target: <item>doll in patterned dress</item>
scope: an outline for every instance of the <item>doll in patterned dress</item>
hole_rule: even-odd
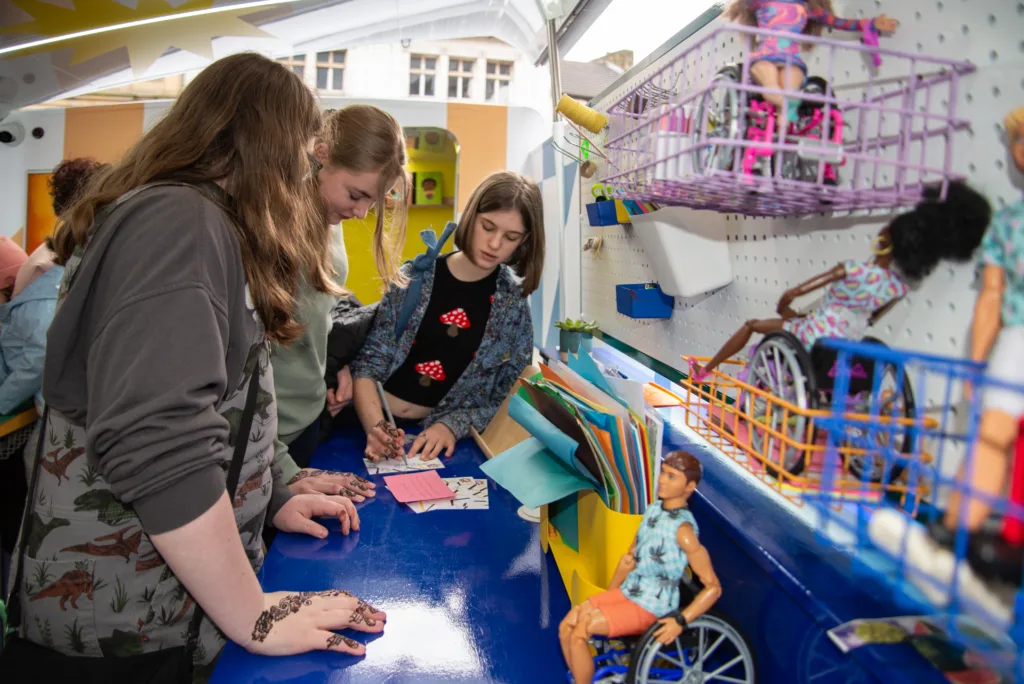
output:
[[[918,284],[943,260],[962,262],[969,259],[981,243],[991,216],[991,207],[986,198],[962,182],[952,182],[944,201],[938,200],[940,186],[926,188],[925,198],[915,209],[899,216],[882,229],[872,244],[873,258],[867,261],[847,260],[784,293],[777,304],[778,318],[747,321],[705,366],[690,359],[690,376],[695,381],[701,381],[722,362],[741,351],[754,333],[765,334],[783,329],[795,335],[809,351],[819,339],[830,337],[858,340],[907,293],[909,287]],[[791,307],[793,300],[827,286],[822,303],[808,313],[798,314]]]
[[[750,56],[751,74],[762,87],[795,91],[802,87],[806,79],[807,68],[800,56],[799,36],[807,34],[820,37],[825,27],[849,31],[863,31],[868,23],[879,33],[893,33],[900,22],[883,14],[871,19],[846,19],[835,16],[831,0],[733,0],[722,16],[726,19],[765,29],[795,34],[793,39],[772,36],[761,38]],[[790,98],[787,118],[795,122],[800,99]],[[783,97],[779,94],[765,94],[764,98],[780,111],[783,105]]]
[[[591,597],[572,609],[560,624],[559,636],[563,652],[574,682],[579,684],[592,682],[595,669],[588,641],[595,636],[617,638],[642,634],[657,622],[655,637],[662,644],[672,644],[690,624],[710,609],[721,596],[721,586],[707,551],[698,539],[698,526],[687,504],[702,477],[702,466],[696,457],[682,450],[666,454],[662,462],[657,487],[658,500],[647,508],[632,545],[619,561],[608,590]],[[679,585],[689,567],[704,586],[686,606],[680,605]]]

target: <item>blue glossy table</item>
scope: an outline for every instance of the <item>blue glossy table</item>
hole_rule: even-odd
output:
[[[285,533],[277,534],[261,573],[261,583],[267,591],[346,588],[388,613],[385,632],[372,636],[350,631],[344,633],[368,645],[364,658],[324,652],[277,658],[255,656],[229,642],[211,679],[212,684],[278,682],[312,684],[354,682],[428,684],[439,682],[542,684],[567,681],[557,637],[558,623],[569,608],[569,601],[553,560],[541,552],[538,526],[517,517],[518,501],[491,481],[489,510],[415,513],[395,501],[377,476],[377,497],[359,505],[362,530],[347,537],[340,536],[337,522],[327,522],[332,534],[325,540]],[[312,466],[366,474],[361,457],[366,441],[361,433],[338,433],[318,451]],[[485,477],[478,468],[484,457],[471,440],[464,440],[439,473],[442,477],[466,476]]]

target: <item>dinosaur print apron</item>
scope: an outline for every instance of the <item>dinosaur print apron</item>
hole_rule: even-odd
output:
[[[51,407],[44,427],[40,468],[28,507],[29,524],[24,540],[24,565],[21,588],[21,637],[69,655],[124,657],[183,645],[195,607],[193,600],[156,550],[135,512],[114,496],[85,447],[85,425],[75,425]],[[271,465],[277,419],[268,342],[246,286],[246,304],[252,315],[251,342],[242,377],[228,390],[216,410],[230,422],[229,445],[234,447],[250,382],[260,382],[255,413],[233,503],[240,538],[255,572],[263,563],[262,531],[272,489]],[[226,640],[209,618],[204,616],[194,657],[197,679],[205,678]],[[79,250],[68,262],[58,299],[58,307],[72,280],[83,253]],[[227,474],[232,450],[221,464]]]

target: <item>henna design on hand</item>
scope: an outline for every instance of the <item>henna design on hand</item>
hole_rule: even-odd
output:
[[[286,484],[290,485],[307,478],[319,476],[325,474],[327,471],[316,469],[302,469]]]
[[[341,487],[340,493],[345,496],[351,498],[357,496],[361,496],[350,489],[345,487]]]
[[[261,613],[257,619],[252,635],[253,641],[264,643],[274,624],[299,611],[303,605],[307,606],[311,605],[312,592],[303,592],[298,594],[293,594],[283,597],[276,606],[272,606]]]
[[[377,624],[377,620],[366,615],[357,610],[352,612],[349,619],[349,623],[354,625],[363,624],[372,627]]]
[[[388,435],[392,439],[397,441],[400,437],[399,431],[396,427],[386,420],[382,419],[376,426]],[[396,459],[399,455],[394,440],[388,446],[385,455],[388,459]]]
[[[348,637],[337,634],[332,634],[327,641],[327,648],[332,649],[343,643],[350,648],[354,649],[358,648],[359,643]]]
[[[343,590],[325,590],[316,592],[302,592],[285,596],[277,604],[261,612],[255,624],[252,636],[253,641],[264,643],[274,624],[297,612],[304,606],[311,606],[313,597],[329,598],[342,596],[349,597],[355,597],[350,592]]]
[[[357,604],[356,611],[362,613],[376,613],[380,612],[375,607],[368,603],[360,599],[359,599]]]

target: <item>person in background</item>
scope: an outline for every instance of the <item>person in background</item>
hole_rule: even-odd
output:
[[[55,167],[48,182],[49,191],[51,195],[53,212],[56,217],[61,217],[65,212],[81,194],[91,180],[110,168],[109,164],[101,163],[91,158],[83,157],[63,160]]]
[[[404,434],[386,423],[376,384],[381,382],[394,417],[426,425],[411,445],[408,455],[431,459],[442,453],[451,457],[456,441],[469,435],[471,427],[483,431],[533,356],[533,331],[528,296],[538,288],[544,262],[545,244],[541,193],[537,184],[518,174],[502,170],[489,176],[475,189],[458,224],[449,223],[436,245],[402,269],[409,286],[392,285],[381,301],[367,339],[351,367],[354,383],[354,403],[358,418],[367,435],[366,456],[371,459],[394,458],[404,447]],[[456,251],[446,256],[437,256],[454,230]]]
[[[42,414],[41,384],[46,344],[46,334],[53,317],[63,268],[55,265],[52,238],[47,237],[20,266],[10,289],[5,288],[5,302],[0,305],[0,414],[11,414],[30,399],[34,397],[37,413]],[[5,554],[2,570],[9,568],[6,555],[13,552],[27,494],[27,473],[32,464],[37,426],[31,431],[14,433],[0,440],[0,450],[7,458],[0,457],[0,514],[0,544]],[[62,160],[54,169],[48,183],[54,215],[59,217],[68,209],[93,177],[110,167],[89,158]],[[25,252],[16,247],[17,256],[20,260]],[[24,459],[17,458],[18,451],[22,451]]]
[[[277,656],[323,649],[362,655],[364,646],[334,631],[350,628],[379,633],[386,616],[339,589],[305,594],[263,591],[256,576],[265,556],[260,533],[266,518],[283,530],[324,538],[328,532],[313,517],[337,517],[344,534],[359,527],[358,515],[349,499],[316,494],[292,495],[272,464],[278,421],[269,342],[285,345],[301,339],[302,324],[293,316],[301,277],[316,291],[336,295],[329,255],[330,233],[315,208],[310,152],[323,123],[314,96],[295,74],[275,61],[253,53],[237,53],[208,65],[191,81],[164,116],[66,212],[53,240],[58,263],[66,269],[48,339],[43,381],[45,416],[19,559],[22,581],[16,589],[20,651],[52,681],[117,681],[126,658],[153,657],[178,671],[195,663],[199,680],[209,675],[227,637],[253,653]],[[251,429],[239,434],[248,397],[255,399]],[[225,484],[233,462],[241,465],[233,497]]]
[[[329,226],[335,284],[343,288],[348,267],[341,222],[353,218],[364,219],[373,207],[377,207],[373,238],[374,257],[379,272],[386,282],[396,275],[398,265],[395,258],[405,237],[405,205],[400,203],[385,213],[386,200],[394,189],[407,192],[405,166],[407,160],[404,132],[393,116],[376,106],[353,105],[324,113],[324,129],[313,150],[314,169],[319,188],[324,225]],[[332,310],[338,305],[340,296],[316,292],[304,280],[300,286],[298,319],[306,325],[302,337],[290,346],[274,345],[272,352],[275,384],[277,391],[280,442],[287,446],[287,453],[279,453],[277,459],[285,479],[294,492],[342,493],[357,502],[374,495],[374,484],[354,474],[308,468],[321,437],[322,416],[329,396],[331,403],[344,405],[352,399],[352,380],[347,366],[336,368],[330,390],[324,380],[327,363],[328,334],[332,327]]]
[[[17,431],[6,438],[0,438],[0,553],[0,597],[6,596],[10,563],[10,555],[13,551],[27,494],[22,460],[17,456],[21,445],[10,443],[17,438],[24,442],[23,431]],[[0,310],[7,310],[16,285],[18,274],[28,257],[23,249],[7,237],[0,237],[0,303]],[[0,340],[6,330],[0,326]]]

